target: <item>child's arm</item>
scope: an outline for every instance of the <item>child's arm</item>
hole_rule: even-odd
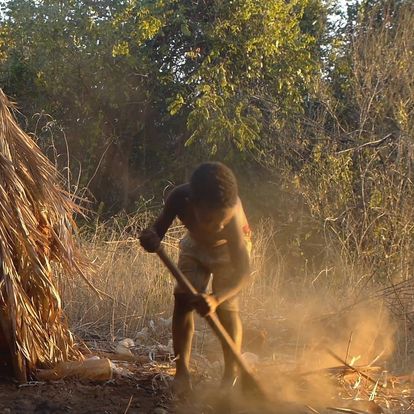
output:
[[[175,188],[169,195],[166,200],[164,207],[160,214],[153,224],[142,232],[139,238],[142,246],[145,250],[149,252],[153,252],[157,251],[159,247],[162,240],[171,224],[176,216],[178,211],[179,195]]]

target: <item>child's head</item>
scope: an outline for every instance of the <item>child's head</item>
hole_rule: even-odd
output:
[[[238,198],[238,192],[237,181],[232,171],[222,163],[218,162],[207,162],[198,166],[194,171],[190,179],[190,186],[191,200],[195,208],[198,221],[211,231],[219,231],[229,222],[233,215]]]

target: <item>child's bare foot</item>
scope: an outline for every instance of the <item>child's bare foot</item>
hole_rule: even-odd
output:
[[[176,375],[174,378],[172,386],[173,393],[179,398],[186,398],[190,396],[192,392],[192,384],[191,379],[189,375]]]

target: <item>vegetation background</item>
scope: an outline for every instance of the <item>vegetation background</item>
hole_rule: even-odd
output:
[[[0,86],[19,105],[19,121],[61,171],[69,193],[89,200],[87,207],[94,212],[90,221],[81,225],[81,235],[85,248],[101,270],[96,284],[116,297],[118,305],[97,303],[92,295],[79,289],[79,281],[61,281],[69,314],[76,329],[102,326],[113,335],[130,335],[145,326],[145,318],[166,310],[171,286],[168,278],[154,258],[139,251],[135,236],[161,206],[163,195],[172,185],[183,182],[196,164],[209,158],[223,161],[235,169],[240,182],[241,195],[254,228],[256,281],[249,301],[251,312],[265,298],[274,311],[282,302],[281,290],[294,297],[332,292],[355,303],[363,298],[383,296],[408,333],[411,327],[414,226],[414,116],[414,3],[410,0],[357,0],[339,4],[336,0],[230,0],[226,1],[208,0],[9,0],[1,2],[0,27]],[[403,358],[408,362],[411,335],[404,334]],[[181,229],[177,226],[169,236],[172,254]]]

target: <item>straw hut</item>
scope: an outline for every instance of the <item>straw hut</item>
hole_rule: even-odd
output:
[[[70,276],[75,272],[81,272],[85,265],[76,247],[73,234],[75,227],[72,216],[77,209],[70,196],[60,186],[61,179],[53,165],[44,155],[36,144],[18,125],[13,113],[14,108],[0,88],[0,303],[0,374],[7,369],[20,381],[26,381],[36,368],[51,366],[61,361],[82,359],[62,312],[61,300],[57,287],[53,269],[57,269],[65,276]]]

